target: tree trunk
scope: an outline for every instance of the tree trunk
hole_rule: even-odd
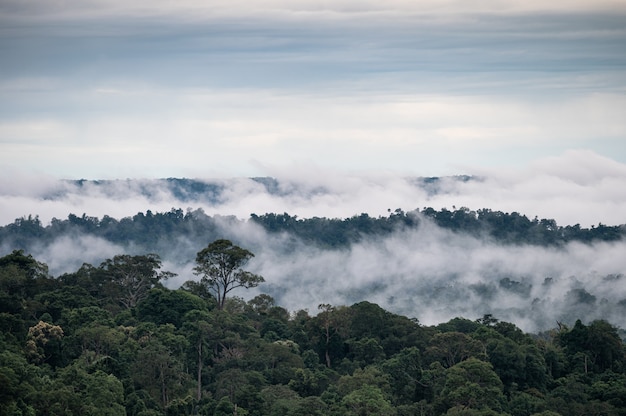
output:
[[[330,334],[329,329],[330,329],[328,324],[327,324],[325,330],[326,328],[326,337],[325,356],[327,368],[331,368],[331,362],[329,354]]]
[[[197,349],[198,351],[198,359],[197,380],[197,401],[199,402],[201,399],[202,388],[201,384],[202,370],[202,340],[201,337],[198,343]]]

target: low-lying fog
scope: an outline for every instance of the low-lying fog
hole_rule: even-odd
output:
[[[417,318],[424,324],[435,324],[459,316],[475,319],[489,313],[502,320],[513,322],[528,332],[556,327],[558,321],[605,319],[620,327],[626,328],[626,242],[586,244],[571,243],[561,248],[501,244],[443,230],[424,220],[418,229],[399,231],[391,235],[363,241],[343,249],[323,250],[278,234],[269,234],[247,219],[251,213],[285,212],[300,217],[348,217],[366,212],[373,216],[388,215],[388,209],[411,210],[428,206],[438,209],[466,206],[472,209],[486,208],[557,220],[558,225],[626,224],[626,166],[583,150],[540,161],[524,170],[495,172],[467,171],[474,179],[466,181],[449,178],[439,182],[437,190],[415,184],[415,178],[386,175],[335,176],[332,172],[301,171],[285,180],[286,172],[267,172],[279,180],[271,193],[260,182],[247,179],[209,181],[221,185],[220,193],[211,197],[174,196],[168,191],[154,188],[160,181],[140,180],[111,182],[104,186],[86,182],[81,188],[72,183],[22,176],[0,182],[0,220],[4,226],[27,214],[38,215],[45,225],[54,217],[64,219],[70,214],[120,218],[147,211],[161,212],[176,208],[201,208],[209,215],[235,215],[239,220],[219,219],[224,236],[256,253],[247,269],[263,275],[267,282],[255,290],[234,292],[247,299],[260,292],[272,294],[280,305],[292,311],[306,309],[315,314],[319,303],[346,304],[368,300],[394,312]],[[121,247],[94,236],[64,236],[47,245],[35,247],[30,251],[39,260],[47,263],[53,275],[74,271],[84,262],[96,264],[123,251],[141,252],[141,247]],[[173,289],[189,279],[196,279],[191,270],[195,253],[211,242],[173,241],[161,254],[165,269],[179,274],[166,284]],[[0,242],[0,256],[11,251],[5,242]]]

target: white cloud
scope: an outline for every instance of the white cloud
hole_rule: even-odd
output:
[[[458,316],[474,319],[491,312],[499,319],[515,323],[528,332],[555,327],[556,320],[571,323],[580,317],[586,321],[603,318],[623,328],[626,324],[617,302],[626,298],[624,286],[617,283],[626,277],[616,277],[617,282],[605,277],[620,275],[626,267],[623,257],[617,254],[625,249],[625,242],[590,245],[572,243],[560,249],[528,246],[506,246],[444,231],[424,222],[420,230],[393,234],[388,237],[353,245],[348,249],[325,250],[298,244],[286,254],[280,237],[254,233],[248,228],[240,229],[238,236],[255,249],[256,257],[250,267],[267,278],[266,288],[259,288],[278,297],[279,303],[291,310],[305,308],[314,314],[319,303],[347,305],[364,300],[374,302],[389,310],[419,319],[423,324],[437,324]],[[572,303],[571,290],[584,290],[597,300],[590,304]],[[241,292],[237,294],[249,297],[254,295]]]
[[[179,201],[154,180],[114,181],[98,186],[87,183],[81,189],[38,175],[20,175],[5,169],[4,181],[0,181],[0,222],[6,224],[24,215],[38,215],[47,223],[52,217],[65,218],[70,212],[79,215],[123,217],[146,211],[163,212],[173,208],[203,208],[208,214],[234,215],[245,220],[252,213],[285,212],[307,218],[318,216],[345,218],[365,212],[374,216],[387,215],[387,210],[399,208],[407,211],[430,206],[436,209],[466,206],[474,210],[485,208],[507,212],[518,212],[529,217],[554,218],[561,225],[580,224],[585,227],[602,223],[610,225],[623,224],[626,210],[626,169],[624,165],[589,151],[568,151],[559,157],[545,158],[523,168],[476,168],[465,171],[480,179],[467,182],[443,180],[438,193],[433,195],[411,183],[412,176],[382,170],[375,172],[348,173],[312,163],[273,164],[257,164],[255,168],[262,176],[272,176],[278,178],[280,194],[268,194],[260,184],[246,179],[206,179],[224,187],[219,202],[213,202],[200,195],[196,199]]]
[[[625,10],[626,4],[621,0],[585,0],[544,2],[539,0],[520,2],[509,0],[471,1],[449,0],[425,0],[417,1],[395,0],[383,2],[346,0],[331,2],[323,2],[308,0],[287,1],[283,0],[255,0],[239,1],[213,0],[209,1],[187,0],[172,2],[164,0],[154,1],[135,1],[131,3],[117,0],[63,1],[29,2],[4,0],[3,13],[14,16],[30,13],[51,18],[89,18],[105,16],[176,16],[196,19],[235,16],[274,15],[304,18],[314,15],[320,15],[326,18],[357,14],[376,15],[426,14],[431,15],[497,13],[503,14],[518,13],[567,11],[572,12],[588,12],[596,10]]]
[[[626,106],[621,48],[625,34],[618,17],[625,2],[596,1],[554,2],[468,1],[316,2],[280,1],[141,2],[98,1],[4,2],[0,12],[12,22],[1,42],[6,51],[7,68],[0,80],[0,163],[8,167],[34,170],[64,177],[253,176],[256,166],[307,163],[351,171],[390,170],[417,175],[458,174],[458,166],[519,166],[536,157],[559,153],[572,148],[590,148],[625,162],[622,144],[626,129],[621,109]],[[72,25],[24,22],[16,17],[74,20]],[[460,14],[464,17],[451,22],[448,16]],[[345,15],[350,19],[330,18]]]
[[[458,165],[472,165],[472,159],[495,165],[520,164],[530,157],[524,154],[547,145],[559,153],[571,147],[593,148],[599,136],[612,148],[617,147],[626,133],[626,122],[619,111],[626,103],[624,96],[600,95],[536,104],[531,101],[512,101],[498,97],[404,96],[377,95],[338,97],[330,93],[313,96],[305,94],[282,95],[255,90],[227,92],[218,90],[210,95],[162,90],[146,94],[133,107],[140,107],[143,101],[152,107],[150,114],[125,114],[129,102],[124,98],[106,105],[111,111],[105,116],[75,118],[61,114],[58,119],[0,123],[0,142],[4,142],[3,164],[15,168],[27,166],[63,176],[101,178],[151,176],[187,176],[191,173],[200,174],[204,169],[213,176],[252,176],[256,174],[248,163],[252,160],[264,165],[281,165],[308,160],[319,165],[357,171],[389,169],[420,175],[436,175],[458,173]],[[83,109],[94,105],[86,100]]]
[[[254,291],[233,293],[247,298],[261,291],[271,293],[284,306],[291,310],[307,308],[314,313],[318,303],[345,304],[365,300],[378,303],[386,309],[418,318],[425,324],[435,324],[459,315],[473,319],[490,312],[500,319],[513,322],[528,331],[550,328],[557,321],[571,322],[579,317],[588,320],[603,318],[623,327],[626,323],[618,302],[626,299],[624,242],[587,244],[572,243],[560,248],[506,245],[442,230],[423,220],[420,229],[400,232],[337,250],[324,249],[298,242],[285,235],[267,234],[255,223],[214,216],[219,233],[253,251],[256,256],[250,264],[252,271],[263,274],[268,283]],[[546,158],[520,169],[479,171],[482,178],[465,182],[444,178],[437,194],[433,195],[411,184],[412,179],[392,174],[347,175],[313,166],[259,167],[278,178],[277,194],[268,194],[260,184],[244,178],[213,180],[225,190],[214,204],[206,195],[187,201],[178,200],[158,182],[150,180],[114,181],[99,185],[85,182],[81,188],[37,176],[14,177],[0,182],[0,219],[4,224],[23,214],[39,214],[45,222],[52,216],[64,219],[68,213],[120,217],[147,210],[163,212],[173,207],[203,208],[208,214],[235,215],[244,220],[251,213],[284,212],[301,217],[347,217],[365,212],[386,216],[388,208],[410,210],[424,206],[486,208],[516,211],[529,216],[556,218],[559,224],[623,224],[626,208],[626,166],[588,151],[570,151],[558,157]],[[142,252],[141,247],[122,247],[93,237],[72,235],[59,238],[47,246],[36,247],[32,255],[49,264],[54,274],[75,271],[84,260],[95,264],[127,250]],[[167,286],[176,287],[195,276],[190,271],[198,243],[184,238],[163,245],[164,269],[179,273]],[[578,300],[581,295],[588,297],[588,304]],[[1,249],[10,252],[5,242]]]
[[[72,272],[78,270],[84,262],[97,266],[106,259],[111,258],[118,254],[125,252],[123,247],[100,238],[84,235],[64,235],[44,247],[32,250],[34,257],[47,264],[52,275],[57,276],[64,272]]]

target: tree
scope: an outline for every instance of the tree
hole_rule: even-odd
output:
[[[211,243],[205,248],[197,253],[196,260],[197,266],[193,268],[195,274],[201,276],[201,281],[216,298],[219,311],[224,308],[225,300],[228,293],[234,289],[239,287],[250,288],[257,286],[264,281],[263,277],[241,269],[255,255],[249,251],[235,245],[230,240],[220,239]]]
[[[360,388],[351,392],[343,398],[342,403],[345,406],[347,415],[361,416],[374,415],[384,415],[386,416],[395,415],[395,412],[390,402],[385,399],[381,390],[375,386],[369,385],[365,385]]]
[[[0,268],[3,268],[13,266],[24,272],[29,279],[43,278],[48,277],[48,268],[46,264],[39,262],[32,257],[32,255],[25,255],[23,250],[13,250],[12,253],[0,258]]]
[[[571,331],[560,334],[559,339],[560,343],[564,348],[573,366],[577,364],[582,366],[585,373],[592,371],[602,372],[609,369],[620,371],[621,366],[624,361],[624,349],[616,328],[604,320],[593,321],[589,326],[585,325],[578,319]]]
[[[381,367],[384,372],[390,376],[390,382],[393,394],[399,402],[407,404],[418,401],[418,392],[420,387],[427,387],[420,381],[422,377],[421,359],[419,350],[415,347],[411,347],[403,350],[391,358],[382,363]]]
[[[170,401],[182,392],[187,391],[187,383],[188,375],[184,370],[184,364],[174,352],[172,349],[155,337],[143,336],[140,340],[140,347],[133,367],[132,376],[134,383],[148,392],[156,402],[160,402],[162,408],[167,408]],[[164,326],[159,327],[159,334],[166,332]]]
[[[133,308],[142,300],[147,296],[150,289],[158,284],[160,280],[169,278],[176,275],[170,272],[159,272],[161,265],[161,261],[158,255],[154,254],[133,256],[129,255],[116,255],[112,259],[108,259],[100,265],[100,269],[104,271],[109,279],[119,291],[119,301],[128,309]]]
[[[485,349],[483,344],[479,341],[459,332],[446,332],[435,335],[426,351],[426,356],[433,361],[440,361],[444,366],[449,368],[462,361],[466,360],[471,357],[475,357],[481,359],[486,359]]]
[[[0,258],[0,312],[5,312],[15,314],[21,314],[25,316],[32,312],[32,307],[25,308],[24,300],[33,298],[41,289],[50,284],[54,284],[53,280],[48,278],[48,269],[46,264],[37,261],[30,254],[26,256],[22,250],[14,250],[12,253]]]
[[[199,403],[202,398],[202,372],[204,365],[205,347],[208,343],[209,335],[211,331],[210,317],[208,312],[200,310],[193,310],[184,315],[185,321],[183,325],[183,330],[187,337],[194,345],[197,360],[196,377],[196,398]]]
[[[203,300],[189,292],[182,290],[168,290],[160,288],[152,288],[145,297],[137,306],[136,311],[136,316],[142,321],[149,322],[153,322],[158,325],[170,323],[179,328],[184,324],[184,315],[193,310],[202,311],[208,311],[207,305]]]
[[[37,324],[29,328],[25,351],[27,356],[33,361],[37,363],[45,362],[53,355],[50,350],[58,349],[60,345],[60,341],[64,335],[63,329],[59,326],[48,323],[40,320]]]
[[[444,381],[444,385],[439,400],[445,406],[446,410],[458,406],[463,408],[482,409],[487,408],[501,412],[503,405],[506,401],[503,391],[503,385],[490,364],[477,359],[478,358],[471,357],[447,369]]]
[[[123,406],[124,400],[123,386],[121,381],[111,374],[107,374],[101,370],[96,370],[93,374],[83,373],[80,377],[84,377],[84,381],[76,378],[74,380],[76,390],[80,389],[81,383],[85,385],[84,389],[81,393],[81,400],[83,404],[81,411],[82,415],[119,416],[126,415],[126,411]],[[69,384],[69,379],[65,384]],[[81,374],[83,370],[79,370]]]
[[[317,308],[321,311],[316,318],[322,332],[319,343],[323,344],[326,367],[331,368],[331,349],[335,350],[339,349],[343,350],[343,337],[349,328],[350,322],[350,311],[344,307],[337,308],[329,304],[320,304]]]

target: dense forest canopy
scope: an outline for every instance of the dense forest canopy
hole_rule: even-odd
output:
[[[531,219],[517,212],[507,213],[485,209],[475,211],[462,207],[454,210],[426,208],[405,212],[400,209],[390,212],[388,216],[372,217],[365,213],[348,218],[300,218],[284,213],[251,214],[250,221],[260,225],[270,233],[288,233],[295,238],[324,247],[338,247],[358,242],[367,237],[382,237],[403,228],[418,228],[422,220],[430,220],[439,227],[461,233],[491,238],[500,243],[511,244],[529,244],[545,246],[561,245],[571,242],[617,241],[626,237],[626,224],[618,226],[607,226],[601,223],[585,229],[578,224],[561,226],[551,219]],[[82,215],[69,214],[67,220],[53,218],[50,224],[43,224],[38,217],[31,215],[16,219],[13,223],[0,227],[0,241],[2,245],[23,248],[31,246],[38,241],[49,241],[71,232],[91,234],[118,243],[138,243],[150,248],[157,248],[156,242],[178,236],[216,235],[216,218],[207,215],[201,210],[172,209],[168,212],[154,213],[149,210],[120,220],[107,216],[101,218]],[[230,222],[242,221],[230,216]]]
[[[172,277],[155,254],[122,255],[52,278],[45,263],[18,249],[0,259],[0,414],[5,415],[302,415],[545,415],[621,415],[626,413],[626,350],[616,327],[604,320],[559,325],[541,334],[526,334],[515,325],[488,314],[474,321],[460,317],[430,327],[364,300],[350,306],[322,304],[314,311],[288,311],[263,292],[247,301],[230,292],[221,309],[210,287],[216,282],[190,280],[177,289],[163,287],[164,280]],[[227,242],[205,248],[218,255]],[[215,267],[229,267],[225,261]]]

